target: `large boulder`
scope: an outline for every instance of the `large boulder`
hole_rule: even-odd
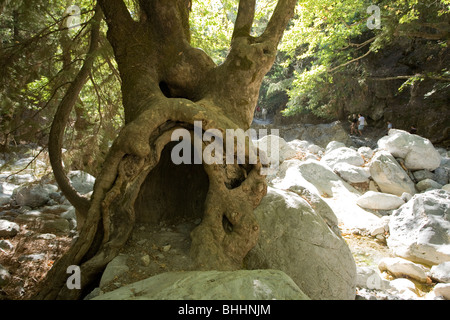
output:
[[[380,271],[387,271],[394,276],[398,278],[406,277],[411,278],[423,283],[426,283],[428,279],[428,270],[423,266],[404,259],[399,257],[391,258],[387,257],[382,259],[378,264]]]
[[[275,299],[284,300],[308,300],[308,298],[298,287],[291,278],[281,271],[277,270],[240,270],[238,271],[203,271],[173,272],[163,273],[128,285],[107,293],[99,295],[91,300],[271,300]]]
[[[329,167],[333,169],[338,163],[344,163],[355,166],[361,166],[364,164],[364,160],[360,154],[356,151],[350,148],[344,147],[334,149],[326,154],[320,161],[326,163]]]
[[[434,173],[435,177],[432,179],[434,180],[438,183],[442,185],[445,185],[449,183],[450,173],[450,168],[448,167],[442,166],[436,169],[435,169]]]
[[[370,163],[369,168],[372,178],[384,193],[388,193],[400,196],[405,192],[413,195],[416,193],[415,184],[408,175],[391,154],[385,151],[380,151],[375,154]]]
[[[295,159],[291,159],[281,164],[275,178],[270,181],[275,187],[282,189],[289,189],[289,187],[296,185],[300,185],[319,195],[326,197],[334,197],[340,190],[347,189],[356,194],[359,192],[341,178],[327,165],[323,162],[311,159],[306,161],[302,161]]]
[[[370,174],[368,168],[364,168],[359,166],[352,165],[347,163],[337,163],[333,168],[334,170],[341,178],[350,183],[362,183],[369,182]]]
[[[444,283],[450,283],[450,261],[448,261],[441,263],[442,264],[432,266],[431,270],[431,277],[436,281]]]
[[[327,145],[325,149],[325,153],[329,153],[334,150],[340,148],[346,147],[346,145],[344,143],[336,141],[330,141]]]
[[[74,189],[81,194],[86,194],[92,191],[93,191],[94,184],[96,179],[91,175],[90,174],[83,171],[77,170],[75,171],[71,171],[68,173],[68,177]]]
[[[267,195],[263,199],[258,208],[255,209],[255,215],[261,231],[258,243],[249,253],[245,259],[245,264],[248,269],[278,269],[283,271],[291,277],[300,288],[304,292],[312,299],[354,299],[356,282],[356,266],[349,248],[340,234],[335,232],[336,228],[330,227],[320,214],[316,213],[306,200],[294,193],[276,189],[269,187]]]
[[[123,254],[120,254],[114,258],[111,262],[109,262],[103,273],[99,284],[100,288],[102,288],[108,284],[112,281],[117,277],[124,273],[128,272],[129,268],[126,263],[128,256]]]
[[[332,171],[329,166],[321,162],[314,160],[301,161],[296,159],[292,159],[281,164],[276,177],[269,181],[275,188],[292,191],[297,193],[299,187],[306,189],[311,193],[321,197],[332,210],[338,221],[344,225],[346,229],[352,230],[356,229],[363,233],[370,232],[373,225],[379,224],[380,218],[373,214],[363,209],[356,204],[356,201],[362,194]]]
[[[260,151],[264,151],[270,163],[275,164],[278,160],[278,162],[282,162],[286,160],[295,156],[297,152],[282,138],[276,135],[266,135],[257,141],[257,146]],[[275,151],[276,147],[278,149]]]
[[[423,193],[414,195],[412,199],[393,213],[390,220],[389,225],[390,235],[387,241],[388,246],[393,250],[396,255],[412,261],[432,265],[439,264],[446,261],[450,261],[450,193],[444,190],[434,190]]]
[[[13,237],[20,231],[20,227],[17,223],[8,221],[6,220],[0,219],[0,237]]]
[[[389,194],[372,191],[368,191],[359,198],[356,203],[363,208],[367,209],[378,210],[390,210],[397,209],[406,202],[403,199],[397,196]]]
[[[443,186],[437,182],[431,179],[425,179],[421,181],[419,181],[416,185],[416,187],[418,191],[428,191],[434,189],[441,189]]]
[[[10,203],[11,197],[8,195],[6,195],[0,192],[0,206],[6,205],[6,204]]]
[[[411,170],[415,170],[426,169],[432,171],[439,167],[441,162],[441,157],[438,151],[434,147],[432,143],[427,139],[417,135],[411,134],[405,131],[396,129],[391,129],[388,135],[380,139],[378,143],[379,148],[387,150],[390,153],[395,157],[403,158],[405,161],[405,166]]]
[[[47,203],[50,199],[50,195],[58,190],[57,186],[49,184],[43,184],[39,183],[37,184],[29,184],[19,187],[14,190],[12,197],[16,202],[20,206],[27,206],[33,208],[41,207]]]
[[[357,267],[357,288],[365,288],[375,290],[384,290],[389,288],[389,281],[382,278],[381,274],[376,270],[371,267]]]

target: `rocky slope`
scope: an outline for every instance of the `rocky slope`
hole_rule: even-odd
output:
[[[111,298],[134,299],[133,293],[141,287],[128,285],[147,280],[145,287],[162,284],[158,275],[164,276],[164,292],[189,292],[182,297],[215,298],[242,291],[242,286],[249,283],[257,284],[236,299],[260,298],[299,299],[306,296],[312,299],[449,299],[450,223],[450,193],[449,188],[450,154],[445,149],[437,149],[426,139],[398,130],[392,130],[389,135],[377,140],[349,136],[338,122],[330,125],[310,126],[303,130],[289,127],[280,132],[287,140],[276,136],[266,137],[258,141],[261,148],[273,138],[279,142],[281,161],[268,177],[269,192],[255,212],[261,228],[260,242],[246,257],[245,266],[248,272],[240,274],[233,283],[229,283],[227,274],[185,273],[191,271],[189,257],[190,231],[202,222],[183,220],[171,225],[137,225],[129,242],[120,255],[109,264],[99,281],[99,287],[88,296],[96,299]],[[0,189],[0,291],[3,299],[28,299],[39,287],[39,282],[57,259],[76,238],[76,221],[73,209],[60,192],[48,171],[48,163],[44,152],[26,169],[14,175],[34,158],[38,150],[30,150],[24,153],[1,160]],[[81,193],[90,193],[95,178],[82,172],[71,172],[71,181]],[[192,283],[208,285],[215,282],[220,285],[222,296],[216,296],[219,286],[210,287],[210,296],[192,290]],[[180,272],[190,276],[183,287],[179,280]],[[155,292],[143,292],[141,298],[155,299]]]

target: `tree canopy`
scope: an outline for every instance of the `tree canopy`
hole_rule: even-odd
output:
[[[447,48],[449,44],[449,29],[450,2],[446,0],[438,1],[399,0],[395,1],[338,1],[329,0],[325,1],[299,1],[296,20],[286,34],[281,49],[289,58],[281,62],[283,66],[293,65],[295,70],[291,81],[287,82],[283,79],[282,86],[278,88],[287,90],[290,98],[287,108],[283,111],[285,115],[290,115],[310,109],[317,114],[327,117],[333,114],[336,101],[349,90],[345,86],[346,80],[339,79],[342,74],[346,74],[363,82],[372,76],[356,62],[382,50],[398,38],[404,37],[428,40],[441,47]],[[446,68],[435,73],[423,74],[408,74],[397,76],[396,79],[403,79],[404,83],[399,89],[425,78],[431,78],[449,82],[450,69]]]
[[[381,50],[395,38],[404,37],[426,39],[442,47],[448,47],[450,0],[344,1],[318,1],[300,0],[297,5],[295,18],[291,22],[280,46],[280,54],[262,89],[261,99],[268,101],[275,92],[287,92],[289,100],[283,114],[290,115],[308,110],[325,117],[332,115],[336,106],[332,104],[346,91],[345,84],[339,77],[350,74],[363,82],[371,76],[356,63]],[[45,145],[55,109],[69,85],[82,65],[89,47],[89,21],[93,18],[95,1],[82,0],[74,2],[67,0],[21,0],[17,1],[3,1],[0,5],[0,34],[2,41],[0,49],[0,89],[1,145],[6,146],[12,141],[34,141]],[[81,91],[71,116],[65,142],[66,149],[76,141],[77,146],[95,146],[95,151],[73,157],[75,167],[88,168],[93,173],[97,172],[94,168],[106,151],[113,138],[124,122],[119,74],[112,49],[106,38],[107,26],[103,21],[100,28],[100,39],[93,66]],[[219,65],[224,61],[228,53],[238,6],[238,0],[192,0],[190,19],[191,45],[202,49]],[[258,0],[251,34],[256,36],[264,29],[276,4],[276,0]],[[403,80],[403,87],[426,78],[433,78],[446,86],[450,77],[448,68],[436,72],[425,74],[407,74],[395,77]],[[139,15],[137,1],[126,0],[128,10],[137,19]],[[379,27],[369,27],[375,20],[379,12]],[[81,24],[75,27],[68,25],[77,17]],[[374,4],[380,11],[368,10]],[[69,7],[80,10],[68,12]]]

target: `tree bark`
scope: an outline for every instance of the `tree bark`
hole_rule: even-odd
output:
[[[100,34],[100,24],[102,17],[102,13],[99,6],[97,6],[96,12],[91,21],[92,28],[91,30],[90,47],[82,67],[75,78],[71,83],[64,97],[58,107],[53,120],[50,132],[48,146],[50,160],[55,178],[61,190],[69,201],[74,207],[77,213],[77,220],[81,227],[89,209],[89,200],[79,194],[72,186],[63,168],[62,161],[62,156],[61,149],[63,144],[64,130],[69,119],[70,113],[74,106],[78,98],[80,92],[87,80],[95,58],[95,51],[97,51]],[[65,66],[69,63],[70,57],[65,56],[64,62]]]
[[[122,0],[98,0],[108,25],[108,39],[112,45],[122,81],[122,93],[126,124],[111,147],[102,171],[96,181],[87,216],[78,239],[70,249],[50,270],[47,283],[37,299],[79,299],[83,290],[69,290],[65,285],[68,265],[79,265],[81,269],[81,286],[85,289],[124,246],[136,222],[136,203],[144,183],[161,160],[164,148],[170,144],[173,131],[183,127],[194,134],[196,121],[202,123],[202,130],[218,129],[224,137],[223,147],[226,143],[226,129],[248,129],[251,125],[261,83],[274,62],[279,41],[294,11],[296,0],[280,0],[264,33],[259,37],[250,36],[256,0],[241,0],[229,55],[223,65],[217,66],[204,51],[189,46],[189,22],[190,0],[140,0],[140,21],[133,20]],[[249,164],[250,150],[247,145],[244,164],[237,163],[237,145],[233,149],[236,162],[232,164],[201,164],[208,177],[208,183],[201,223],[192,233],[191,254],[195,269],[233,270],[241,268],[244,257],[257,241],[260,229],[252,212],[266,193],[265,177],[260,172],[262,165],[259,159],[256,164]],[[202,148],[208,147],[208,142],[203,140]]]

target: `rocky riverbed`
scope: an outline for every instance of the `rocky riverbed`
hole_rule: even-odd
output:
[[[257,279],[265,279],[249,295],[265,298],[275,297],[289,299],[307,296],[313,299],[449,299],[450,277],[450,196],[449,187],[450,155],[447,150],[436,148],[424,138],[394,129],[389,135],[375,141],[347,135],[334,125],[337,135],[313,139],[314,128],[307,128],[309,137],[304,131],[289,129],[284,132],[286,140],[276,136],[267,136],[257,141],[261,149],[272,139],[277,139],[280,146],[280,161],[278,169],[266,177],[269,187],[268,194],[254,212],[261,227],[261,237],[259,243],[249,254],[245,262],[246,273],[235,276],[243,281],[233,282],[236,287],[226,287],[227,292],[238,292],[251,279],[254,284],[256,272],[263,269],[278,270],[276,274],[258,274]],[[45,153],[30,146],[24,146],[0,159],[0,298],[5,299],[29,299],[39,288],[39,284],[56,259],[64,253],[77,236],[75,211],[61,193],[52,177]],[[194,221],[182,220],[175,224],[136,225],[131,238],[120,254],[108,265],[99,282],[99,286],[87,297],[99,299],[114,297],[114,292],[120,292],[120,297],[125,299],[128,286],[139,281],[160,281],[156,276],[164,274],[166,284],[179,278],[179,273],[192,271],[189,257],[190,231],[202,222],[198,219]],[[74,186],[80,193],[89,195],[92,190],[95,178],[81,171],[72,171],[69,176]],[[203,281],[206,274],[189,272],[189,279]],[[218,284],[229,275],[207,274]],[[271,276],[284,286],[270,281]],[[182,292],[179,286],[173,291]],[[190,292],[197,298],[202,295]]]

